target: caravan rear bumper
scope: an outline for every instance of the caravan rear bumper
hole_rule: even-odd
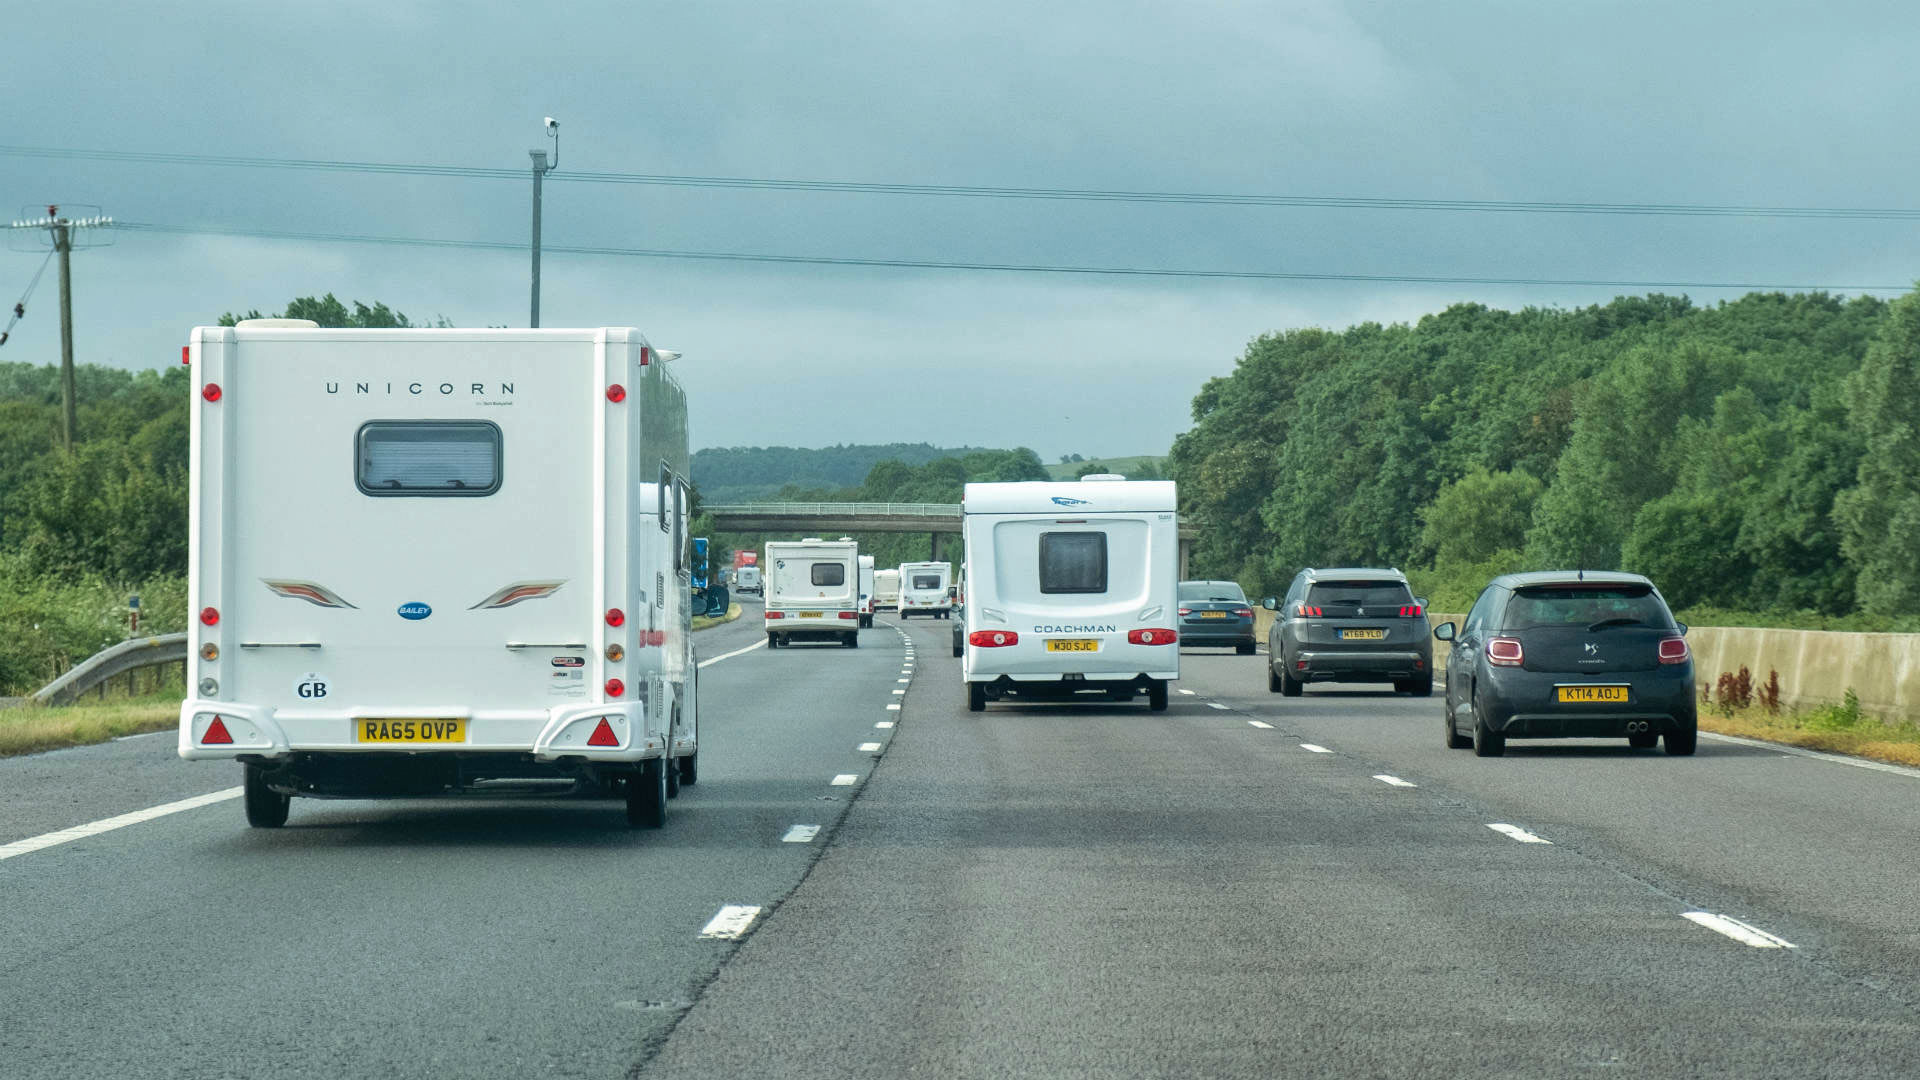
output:
[[[296,753],[495,753],[530,755],[536,762],[575,758],[590,762],[633,762],[664,756],[667,748],[663,733],[649,729],[644,703],[626,702],[559,706],[545,710],[420,709],[359,708],[323,713],[287,713],[263,706],[189,699],[180,708],[178,755],[186,759],[280,758]],[[356,739],[356,719],[465,721],[464,739],[457,742],[367,742]],[[606,747],[587,745],[604,718],[617,743]],[[231,742],[206,743],[206,736],[217,717]]]

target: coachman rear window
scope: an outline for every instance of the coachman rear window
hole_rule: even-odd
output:
[[[410,421],[371,421],[360,427],[356,450],[356,484],[362,492],[375,496],[486,496],[498,491],[501,482],[502,434],[494,423],[483,421]]]
[[[845,565],[841,563],[829,563],[824,562],[811,564],[811,583],[816,586],[839,586],[845,584]]]
[[[1108,576],[1107,535],[1103,532],[1041,533],[1039,544],[1039,564],[1040,592],[1044,594],[1096,594],[1107,592]]]

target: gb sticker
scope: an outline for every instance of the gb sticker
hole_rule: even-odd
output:
[[[322,674],[309,672],[300,676],[295,688],[296,695],[303,700],[321,701],[328,697],[330,689],[329,680]]]

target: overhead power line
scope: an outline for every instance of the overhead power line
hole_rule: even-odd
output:
[[[999,186],[944,185],[583,171],[550,176],[550,182],[643,185],[695,188],[1090,202],[1497,213],[1920,221],[1920,208],[1788,206],[1623,202],[1482,200],[1120,190]],[[450,165],[98,150],[0,145],[0,156],[158,164],[443,177],[522,181],[525,170]]]
[[[857,267],[1069,275],[1273,281],[1314,281],[1406,284],[1603,287],[1642,290],[1669,289],[1707,289],[1753,291],[1906,292],[1910,285],[1826,284],[1588,278],[1566,278],[1218,270],[977,262],[652,249],[590,245],[545,245],[546,252],[591,256]],[[461,240],[130,222],[118,222],[120,228],[131,231],[181,235],[221,236],[302,242],[345,243],[521,252],[526,245],[518,241]]]

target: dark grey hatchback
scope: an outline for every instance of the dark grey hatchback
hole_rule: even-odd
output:
[[[1680,625],[1650,580],[1635,574],[1569,571],[1516,574],[1496,578],[1484,589],[1460,628],[1446,622],[1433,635],[1455,644],[1446,668],[1445,740],[1449,748],[1473,747],[1479,756],[1500,756],[1508,738],[1626,738],[1634,748],[1651,748],[1663,736],[1668,754],[1693,755],[1697,742],[1697,710],[1691,656]]]
[[[1286,696],[1298,696],[1308,682],[1391,683],[1397,691],[1425,697],[1433,692],[1432,645],[1423,601],[1414,596],[1403,574],[1399,570],[1371,568],[1305,569],[1294,578],[1284,599],[1263,599],[1263,606],[1277,612],[1269,634],[1268,689]]]
[[[1179,643],[1184,646],[1210,646],[1233,647],[1240,655],[1251,655],[1256,651],[1253,612],[1241,587],[1233,581],[1182,581],[1178,587]]]

